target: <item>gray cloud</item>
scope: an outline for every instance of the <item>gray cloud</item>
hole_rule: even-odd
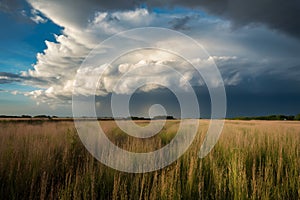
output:
[[[5,84],[15,82],[21,82],[22,80],[22,78],[18,75],[10,73],[4,72],[0,72],[0,84]]]
[[[114,16],[110,15],[112,14],[107,14],[107,17],[106,15],[105,19],[107,22],[111,22],[116,21],[114,22],[119,22],[120,20],[118,17]]]
[[[300,0],[280,0],[276,1],[268,0],[251,0],[253,1],[245,0],[204,0],[200,1],[194,0],[167,0],[161,1],[155,0],[157,1],[147,1],[148,4],[153,7],[160,6],[165,6],[172,7],[181,6],[195,9],[196,8],[201,8],[210,13],[214,15],[220,16],[228,19],[232,21],[235,26],[241,26],[251,24],[266,24],[269,28],[278,30],[286,33],[295,37],[300,38]]]
[[[176,18],[172,20],[169,22],[171,25],[173,29],[178,30],[186,30],[190,28],[187,25],[187,24],[191,18],[190,16],[183,16],[185,17],[177,18]]]
[[[276,1],[268,0],[204,0],[200,1],[194,0],[150,0],[152,1],[146,0],[116,1],[96,0],[89,1],[77,0],[66,0],[62,1],[58,0],[52,0],[51,5],[55,4],[59,5],[63,8],[67,8],[71,11],[65,16],[75,20],[79,23],[84,24],[86,20],[92,17],[91,14],[95,11],[120,10],[128,10],[138,8],[146,4],[149,8],[162,7],[170,8],[177,7],[185,7],[193,9],[202,9],[211,14],[223,17],[232,21],[234,26],[242,26],[252,24],[262,24],[266,25],[270,28],[284,32],[295,37],[300,38],[300,13],[300,0],[280,0]],[[177,24],[178,28],[185,24],[189,17],[186,18],[178,19]],[[33,4],[34,4],[34,0],[28,0]],[[176,23],[173,27],[176,28]],[[73,13],[71,16],[70,12]]]
[[[23,4],[22,4],[21,0],[0,0],[0,12],[5,12],[9,13],[14,12],[22,8],[23,8]]]
[[[21,75],[5,72],[0,72],[0,84],[6,84],[15,82],[19,82],[26,83],[30,85],[41,84],[46,85],[49,83],[47,83],[48,81],[44,79],[36,78],[38,77],[26,76]]]
[[[298,81],[298,85],[300,85],[300,78],[299,80],[300,74],[300,65],[295,65],[297,66],[286,67],[286,69],[283,73],[283,70],[280,68],[278,68],[274,70],[270,73],[270,72],[268,73],[269,75],[278,77],[279,80],[284,81],[288,80],[291,81],[291,80]]]

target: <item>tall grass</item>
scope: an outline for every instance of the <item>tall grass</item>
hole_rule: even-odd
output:
[[[142,174],[130,174],[116,171],[101,164],[90,155],[81,143],[72,122],[36,122],[32,123],[24,122],[12,122],[6,121],[0,123],[0,199],[300,199],[300,123],[295,122],[227,121],[219,141],[210,154],[203,159],[199,159],[197,155],[209,124],[203,120],[196,138],[187,152],[178,160],[166,168],[154,172]],[[170,121],[157,136],[144,141],[126,136],[113,122],[106,121],[101,123],[109,138],[116,144],[125,149],[138,152],[145,152],[157,149],[166,144],[172,139],[178,126],[178,121]]]

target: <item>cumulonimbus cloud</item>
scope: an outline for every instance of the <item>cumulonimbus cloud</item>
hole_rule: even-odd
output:
[[[56,36],[56,42],[52,42],[46,41],[47,48],[41,53],[37,53],[37,61],[33,69],[21,73],[18,77],[22,79],[25,84],[33,85],[41,89],[25,93],[39,102],[52,103],[65,103],[70,101],[72,96],[73,86],[75,77],[82,62],[95,45],[112,35],[131,28],[140,27],[144,25],[151,26],[159,26],[172,27],[171,21],[184,17],[184,15],[162,15],[151,13],[146,9],[139,9],[127,11],[103,12],[96,12],[93,17],[84,25],[77,22],[72,23],[68,23],[69,19],[54,12],[55,6],[46,7],[47,9],[37,1],[31,4],[46,16],[54,21],[64,28],[62,35]],[[143,63],[151,63],[158,71],[151,71],[147,72],[147,78],[153,82],[158,79],[164,78],[167,86],[180,86],[180,80],[174,80],[171,73],[164,71],[159,64],[163,62],[178,68],[186,78],[193,80],[193,72],[185,65],[163,54],[158,54],[156,59],[152,52],[152,57],[145,58],[144,53],[142,57],[137,56],[134,60],[130,59],[124,60],[116,66],[112,66],[118,68],[120,73],[126,66],[133,68]],[[113,92],[126,94],[134,84],[139,82],[138,78],[146,78],[137,76],[133,77],[128,77],[120,87],[113,90],[113,84],[120,74],[114,73],[107,73],[100,81],[102,84],[96,95],[106,95]],[[92,80],[97,80],[98,76],[93,79],[94,71],[109,63],[99,63],[99,68],[91,68],[86,70],[84,76],[86,79],[83,82],[88,83]],[[87,87],[83,87],[82,94],[87,95],[92,95],[94,91],[89,91]],[[149,92],[157,87],[145,87],[143,92]],[[188,48],[186,44],[181,45],[183,50]],[[213,19],[204,23],[216,23]],[[192,84],[203,84],[196,81]],[[202,20],[197,17],[192,20]],[[44,80],[40,81],[33,82],[36,80]]]
[[[214,41],[224,38],[228,32],[232,34],[229,21],[221,19],[201,17],[197,9],[203,9],[210,13],[229,19],[234,24],[238,26],[256,23],[261,23],[294,36],[298,37],[298,30],[300,26],[296,26],[299,20],[292,21],[292,18],[297,16],[297,1],[283,1],[281,9],[278,4],[270,1],[239,1],[235,0],[219,1],[180,1],[176,0],[154,1],[127,1],[117,2],[113,1],[53,0],[49,1],[43,0],[28,0],[34,9],[62,28],[62,34],[55,37],[55,42],[46,41],[47,48],[42,52],[37,54],[37,60],[32,69],[17,75],[11,74],[2,74],[1,82],[6,83],[14,81],[24,83],[40,89],[25,93],[38,101],[52,104],[69,102],[71,100],[73,83],[77,72],[82,62],[91,50],[98,44],[112,35],[133,28],[148,26],[156,26],[177,29],[195,36],[196,35],[200,42],[206,43],[209,48],[215,47]],[[219,65],[226,85],[236,85],[247,75],[273,66],[272,62],[268,63],[261,61],[247,61],[235,55],[222,55],[230,50],[238,53],[245,50],[236,46],[230,40],[228,43],[218,44],[217,48],[224,49],[219,52],[210,52],[219,56],[210,57]],[[201,81],[192,82],[197,79],[188,67],[167,57],[161,57],[159,61],[152,58],[142,58],[134,60],[125,60],[114,67],[120,72],[128,67],[134,67],[143,62],[156,64],[162,62],[170,63],[174,66],[180,66],[181,72],[194,84],[202,84]],[[121,91],[113,91],[112,83],[119,75],[114,73],[105,76],[97,95],[105,95],[111,92],[125,93],[130,89],[130,85],[137,81],[137,77],[129,78]],[[159,13],[151,12],[151,8],[158,7],[170,8],[180,6],[194,9],[187,13]],[[164,77],[169,85],[180,85],[179,80],[174,82],[171,73],[161,73],[156,75],[154,71],[148,74],[149,81]],[[92,68],[86,71],[86,77],[92,78],[94,70],[99,70],[100,66],[109,63],[99,63],[99,68]],[[182,51],[188,50],[188,44],[181,44]],[[82,90],[82,93],[88,95],[93,92],[88,90]],[[149,8],[140,8],[141,3],[145,3]],[[285,11],[285,15],[278,14],[280,9]],[[148,91],[156,87],[143,89]],[[195,58],[195,62],[203,61]],[[263,12],[269,9],[270,12]]]

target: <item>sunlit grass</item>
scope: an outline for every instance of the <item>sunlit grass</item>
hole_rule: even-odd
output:
[[[130,174],[116,171],[100,163],[91,156],[84,147],[78,137],[73,122],[31,122],[0,122],[0,199],[300,199],[300,123],[296,122],[232,121],[227,121],[219,141],[211,153],[203,159],[199,159],[197,155],[208,127],[207,121],[201,121],[199,131],[192,145],[180,159],[164,169],[149,173],[141,174]],[[146,152],[156,150],[169,143],[176,133],[178,126],[178,121],[169,121],[158,135],[145,140],[135,138],[128,136],[116,127],[115,123],[105,120],[101,125],[108,136],[116,145],[128,150],[138,152]]]

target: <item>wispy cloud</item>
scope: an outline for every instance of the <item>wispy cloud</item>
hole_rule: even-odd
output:
[[[30,85],[36,85],[34,84],[41,85],[46,85],[48,84],[47,80],[36,77],[29,76],[25,76],[21,74],[16,74],[4,72],[0,72],[0,84],[4,84],[16,82],[24,83]]]
[[[15,82],[22,82],[22,78],[19,75],[5,72],[0,72],[0,84],[5,84]]]
[[[46,20],[45,18],[41,16],[41,13],[34,9],[31,10],[31,15],[33,15],[29,18],[37,24],[41,23],[45,23],[47,22],[47,18]]]

